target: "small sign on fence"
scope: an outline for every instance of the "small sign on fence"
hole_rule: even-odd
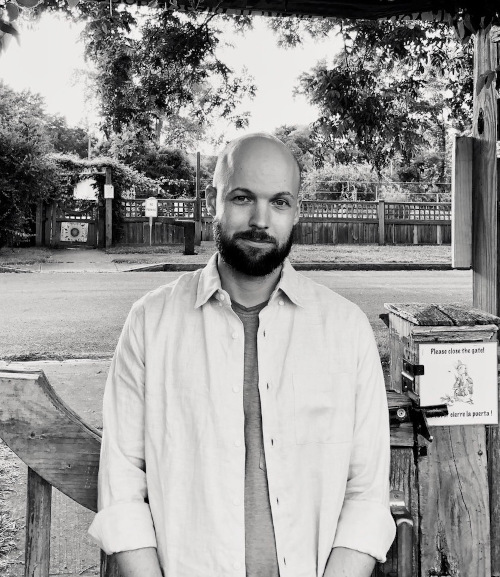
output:
[[[113,199],[114,197],[114,186],[111,184],[105,184],[104,187],[104,198],[107,199]]]
[[[497,341],[494,342],[473,342],[427,343],[419,345],[419,363],[425,366],[425,374],[420,377],[420,401],[422,406],[444,404],[448,405],[448,416],[428,418],[429,425],[436,426],[487,424],[498,424],[497,377]]]
[[[157,198],[153,197],[150,197],[145,200],[145,216],[147,217],[151,217],[156,218],[158,215],[158,202]]]

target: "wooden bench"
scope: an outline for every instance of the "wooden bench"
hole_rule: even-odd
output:
[[[27,372],[18,370],[0,369],[0,437],[28,467],[26,524],[25,577],[49,577],[52,486],[89,510],[97,512],[97,479],[101,439],[101,433],[87,424],[59,398],[42,371]],[[391,509],[397,525],[397,537],[386,564],[376,568],[375,575],[385,576],[412,577],[412,543],[413,523],[406,507],[404,490],[391,491]],[[406,448],[413,445],[413,434],[411,424],[403,422],[398,427],[393,423],[391,430],[391,443],[394,448]],[[389,392],[388,397],[391,415],[409,406],[405,396]],[[101,577],[109,577],[119,575],[112,558],[101,553]]]

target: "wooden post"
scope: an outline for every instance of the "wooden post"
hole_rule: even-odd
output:
[[[498,270],[497,259],[498,253],[497,196],[496,146],[497,136],[497,106],[494,81],[488,89],[480,79],[480,75],[496,69],[497,63],[497,47],[491,42],[490,32],[478,30],[475,40],[474,85],[473,151],[472,210],[473,219],[472,242],[473,293],[473,302],[475,306],[493,314],[498,313]],[[481,89],[476,88],[482,84]]]
[[[486,311],[496,314],[500,313],[499,300],[498,252],[499,248],[498,217],[497,161],[496,156],[498,110],[494,80],[488,88],[480,80],[481,74],[495,70],[499,60],[498,53],[498,46],[491,41],[491,31],[480,30],[476,35],[475,46],[474,78],[473,159],[472,202],[473,225],[472,236],[473,304]],[[498,426],[489,426],[487,430],[487,443],[490,513],[491,563],[491,577],[500,577],[500,482],[500,434]]]
[[[39,200],[37,204],[36,211],[36,246],[39,247],[43,245],[44,227],[44,201]]]
[[[194,255],[195,253],[194,246],[195,248],[196,229],[195,231],[196,223],[190,222],[186,222],[184,225],[184,240],[185,246],[184,255]]]
[[[195,244],[200,246],[201,242],[201,224],[202,220],[201,201],[201,159],[200,152],[197,152],[196,163],[196,198],[194,215],[195,217]]]
[[[452,268],[470,269],[472,262],[472,176],[473,154],[473,139],[469,137],[457,137],[454,142],[453,149],[452,172]]]
[[[485,425],[430,426],[430,433],[433,437],[432,443],[425,445],[419,436],[419,443],[426,452],[417,451],[418,463],[417,482],[418,486],[420,557],[420,576],[490,576],[490,535],[489,497],[485,448]],[[497,328],[498,318],[474,310],[454,305],[413,304],[386,304],[389,314],[391,369],[391,388],[401,390],[402,382],[403,360],[415,365],[422,365],[420,345],[430,343],[493,342],[497,341]],[[418,377],[414,377],[412,394],[418,397],[420,391]],[[429,377],[428,367],[424,367],[425,375]]]
[[[385,245],[385,200],[379,200],[377,209],[378,217],[378,239],[379,237],[378,245]]]
[[[28,468],[27,501],[26,518],[25,577],[49,577],[51,517],[51,501],[52,489],[51,485],[30,468]]]
[[[57,202],[53,200],[51,207],[51,218],[50,237],[49,246],[53,248],[58,245],[57,232]]]
[[[105,248],[107,249],[111,247],[113,239],[112,236],[112,228],[113,218],[112,214],[113,204],[113,199],[109,198],[105,198]],[[107,167],[106,169],[105,184],[110,185],[112,184],[111,173],[111,168]]]

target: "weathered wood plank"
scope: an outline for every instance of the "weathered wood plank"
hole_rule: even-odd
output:
[[[419,326],[465,326],[488,325],[493,324],[500,325],[500,318],[495,315],[490,314],[480,309],[468,307],[464,305],[455,303],[444,304],[438,303],[387,303],[383,306],[390,312],[406,319],[412,323]]]
[[[26,509],[26,532],[25,555],[25,577],[49,577],[50,552],[51,512],[52,489],[51,485],[30,468],[28,468],[27,496]]]
[[[456,426],[454,427],[432,427],[433,442],[428,446],[428,456],[419,459],[419,509],[421,544],[421,575],[447,575],[451,577],[468,576],[490,576],[490,557],[489,506],[485,431],[484,426]]]
[[[32,469],[53,486],[87,508],[96,511],[97,507],[97,475],[100,451],[100,433],[83,422],[78,415],[66,406],[54,391],[41,371],[30,373],[2,370],[0,372],[0,397],[2,401],[2,409],[0,413],[0,436],[13,451]]]
[[[454,142],[452,168],[452,268],[470,268],[472,261],[472,186],[473,140],[469,137],[456,137]]]
[[[473,147],[473,166],[472,189],[473,206],[472,249],[473,286],[473,305],[494,314],[498,313],[498,249],[496,144],[497,140],[497,104],[495,82],[488,88],[484,85],[480,91],[474,90]],[[479,30],[475,37],[475,49],[474,70],[475,86],[479,81],[480,74],[496,69],[498,59],[496,45],[492,43],[490,31]]]

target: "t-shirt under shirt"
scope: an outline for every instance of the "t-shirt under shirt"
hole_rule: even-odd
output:
[[[247,577],[279,577],[279,569],[277,559],[274,530],[270,505],[263,442],[260,395],[258,387],[259,381],[258,373],[257,334],[259,323],[259,312],[265,307],[267,302],[248,308],[233,301],[232,308],[242,321],[244,328],[244,376],[243,399],[245,423],[244,433],[246,450],[245,471],[245,556]]]

